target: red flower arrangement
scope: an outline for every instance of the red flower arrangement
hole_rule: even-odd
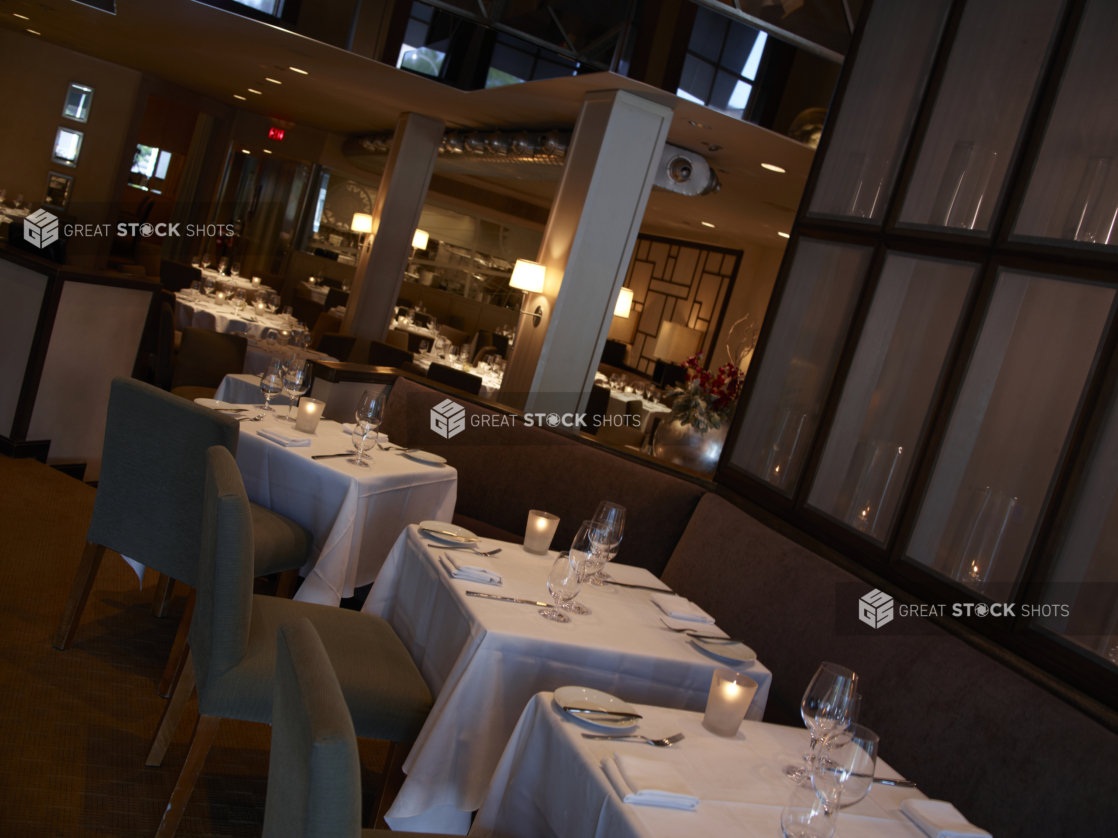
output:
[[[732,363],[726,363],[714,373],[702,368],[702,352],[685,361],[686,381],[668,394],[677,396],[672,409],[672,417],[684,425],[691,425],[704,434],[707,430],[720,428],[722,422],[730,417],[735,403],[740,395],[744,374]]]

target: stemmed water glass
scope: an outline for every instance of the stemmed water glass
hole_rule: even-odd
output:
[[[284,366],[283,381],[284,390],[289,396],[290,400],[287,414],[283,417],[283,421],[293,422],[294,420],[290,417],[291,409],[297,398],[306,393],[310,385],[310,375],[311,367],[308,361],[295,357]]]
[[[274,408],[270,404],[270,399],[283,391],[283,363],[278,359],[274,359],[269,362],[268,367],[261,376],[260,387],[265,400],[264,410],[274,412]]]
[[[575,563],[580,573],[580,582],[585,583],[601,568],[600,554],[597,547],[600,536],[596,530],[596,525],[591,521],[584,521],[580,527],[572,543],[568,554]],[[573,596],[571,600],[558,606],[571,613],[582,615],[587,615],[591,613],[590,609],[579,603],[573,602]]]
[[[346,461],[360,467],[369,467],[368,463],[364,461],[365,450],[375,444],[379,435],[378,431],[379,423],[367,422],[358,420],[355,424],[351,437],[353,446],[356,451],[356,456]]]
[[[877,756],[880,742],[877,734],[860,724],[851,724],[842,734],[835,736],[827,747],[818,755],[812,777],[813,784],[825,791],[832,780],[837,785],[841,793],[840,807],[845,808],[862,800],[870,791],[875,773]]]
[[[813,783],[810,775],[808,785],[795,788],[788,803],[781,812],[780,821],[782,838],[832,838],[839,812],[841,790],[831,776],[819,775],[817,783]]]
[[[538,612],[544,618],[559,622],[570,622],[570,617],[558,608],[562,608],[564,604],[575,598],[581,590],[581,575],[578,563],[571,554],[561,554],[556,559],[549,574],[547,582],[548,591],[556,603],[557,608],[542,609]]]
[[[240,263],[234,262],[231,267],[231,275],[234,277],[240,277],[241,269]]]
[[[833,663],[824,662],[818,669],[808,686],[801,702],[801,715],[810,732],[811,737],[810,752],[804,756],[804,763],[785,765],[783,772],[802,786],[811,782],[811,770],[815,763],[817,745],[821,743],[825,745],[835,736],[843,732],[856,720],[860,699],[857,690],[857,676],[852,670]]]
[[[624,533],[626,512],[625,507],[611,502],[601,501],[593,518],[597,541],[595,546],[599,555],[598,569],[589,579],[591,584],[600,586],[606,584],[610,578],[602,569],[610,561],[616,557]]]
[[[235,312],[240,313],[246,303],[245,290],[240,289],[235,292],[233,303]]]
[[[210,254],[206,253],[201,256],[201,265],[204,270],[208,270],[211,263],[211,259]]]
[[[357,407],[355,418],[357,422],[367,422],[374,423],[378,428],[382,418],[384,401],[384,391],[375,391],[365,390]]]
[[[207,275],[204,279],[204,287],[206,295],[212,295],[215,285],[215,279],[211,276]]]
[[[430,347],[430,343],[426,340],[422,340],[419,344],[419,350],[421,354],[428,354]]]

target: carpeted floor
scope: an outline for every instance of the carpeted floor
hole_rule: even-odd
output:
[[[73,646],[63,653],[50,645],[81,554],[96,490],[35,461],[0,458],[0,735],[0,835],[10,838],[49,836],[151,836],[155,832],[184,759],[197,713],[192,701],[161,768],[145,768],[144,760],[165,702],[155,693],[186,597],[182,585],[167,619],[155,619],[150,610],[154,580],[141,591],[134,573],[115,553],[106,553]],[[267,778],[270,727],[224,720],[177,834],[181,836],[260,836],[262,827]],[[386,751],[379,743],[360,741],[367,814]]]

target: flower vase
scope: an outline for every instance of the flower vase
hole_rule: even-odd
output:
[[[701,432],[690,424],[684,425],[677,417],[669,421],[662,421],[657,429],[653,445],[653,456],[690,470],[704,474],[714,474],[729,428],[729,420],[724,420],[719,428]]]

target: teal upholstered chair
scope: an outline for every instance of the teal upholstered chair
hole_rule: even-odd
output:
[[[362,830],[360,764],[354,728],[344,697],[326,650],[312,624],[304,617],[280,626],[277,641],[272,734],[263,838],[354,838],[362,836],[418,835],[381,830]]]
[[[98,489],[86,545],[53,646],[63,650],[71,645],[106,547],[162,573],[153,610],[162,617],[176,581],[197,588],[207,449],[216,444],[235,454],[240,434],[236,420],[133,379],[118,377],[112,381]],[[252,572],[256,577],[287,571],[283,587],[291,587],[298,569],[304,566],[312,537],[299,524],[255,504],[250,507],[256,539]],[[167,695],[184,644],[194,600],[192,591],[166,674],[158,692]]]
[[[272,723],[277,630],[281,624],[304,616],[314,625],[336,674],[358,736],[404,743],[415,741],[432,705],[432,697],[405,647],[384,619],[346,609],[252,595],[254,530],[250,506],[233,455],[223,446],[214,446],[208,451],[196,614],[190,628],[190,654],[159,725],[146,764],[159,766],[196,684],[199,716],[187,758],[156,835],[173,835],[201,770],[221,718]]]

